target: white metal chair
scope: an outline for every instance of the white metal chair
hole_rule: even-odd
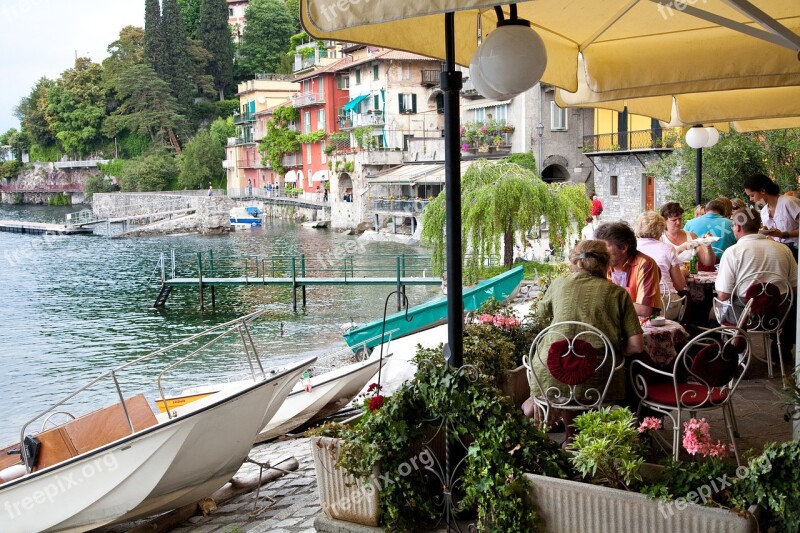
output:
[[[673,425],[673,456],[676,461],[679,455],[684,412],[691,417],[696,417],[697,413],[717,409],[722,409],[726,428],[737,462],[741,465],[735,441],[736,425],[732,402],[732,397],[749,365],[751,355],[749,339],[745,331],[735,326],[723,326],[706,331],[691,340],[679,353],[670,372],[650,366],[639,360],[632,361],[630,369],[631,380],[636,394],[640,400],[640,407],[646,407],[670,417]]]
[[[677,296],[677,293],[673,293],[665,282],[661,281],[660,285],[662,305],[661,315],[670,320],[674,320],[681,322],[685,313],[687,304],[687,296]]]
[[[522,357],[527,373],[533,402],[543,415],[541,419],[545,424],[552,408],[579,411],[585,411],[601,407],[615,373],[622,365],[621,357],[618,368],[614,347],[604,333],[592,325],[576,321],[566,321],[552,324],[540,332],[533,341],[528,355]]]
[[[773,378],[772,341],[773,335],[778,347],[778,359],[782,377],[785,377],[782,348],[780,338],[785,321],[792,307],[794,299],[794,292],[788,279],[776,272],[760,271],[744,277],[735,284],[727,309],[724,302],[721,302],[723,311],[721,325],[732,324],[748,302],[752,302],[749,319],[744,327],[751,339],[760,338],[762,349],[754,357],[767,363],[768,377]]]

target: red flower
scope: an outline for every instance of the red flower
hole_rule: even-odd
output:
[[[376,390],[379,390],[383,387],[377,383],[373,383],[368,386],[367,392],[372,392]]]
[[[370,411],[375,411],[381,408],[383,404],[384,398],[382,395],[377,395],[372,397],[369,402],[368,407]]]

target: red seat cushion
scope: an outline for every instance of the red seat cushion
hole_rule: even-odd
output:
[[[751,308],[751,312],[758,315],[766,314],[777,309],[780,302],[780,292],[777,286],[771,283],[763,283],[759,281],[754,281],[747,289],[745,293],[745,301],[752,299],[753,303]]]
[[[563,339],[551,344],[548,350],[547,359],[547,366],[552,376],[561,382],[570,385],[578,385],[586,382],[592,377],[597,367],[597,354],[595,348],[589,343],[580,339],[567,340]],[[570,341],[573,348],[570,351]]]
[[[683,406],[699,407],[708,402],[716,404],[720,403],[726,399],[728,393],[717,388],[712,388],[709,395],[709,388],[703,385],[685,384],[679,384],[677,388]],[[675,395],[675,387],[673,383],[648,384],[646,400],[664,405],[677,406],[678,401]]]
[[[707,345],[696,354],[692,362],[691,369],[692,373],[712,387],[716,387],[721,386],[727,383],[734,377],[738,363],[738,352],[732,343],[727,343],[721,351],[720,346],[716,344]]]

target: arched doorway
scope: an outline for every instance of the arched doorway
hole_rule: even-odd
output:
[[[566,168],[561,165],[557,164],[553,164],[544,168],[542,172],[542,177],[543,181],[548,182],[562,182],[569,181],[570,176]]]

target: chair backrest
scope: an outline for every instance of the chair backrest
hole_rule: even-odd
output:
[[[540,332],[533,341],[528,355],[522,359],[527,371],[532,394],[540,401],[545,401],[552,407],[561,409],[584,410],[601,407],[618,364],[614,348],[605,334],[597,328],[589,324],[576,321],[566,321],[552,324]]]
[[[734,309],[743,309],[747,302],[752,302],[750,317],[746,325],[746,329],[752,331],[774,332],[780,329],[790,310],[794,299],[794,292],[788,279],[779,273],[767,271],[760,271],[748,275],[738,280],[733,290],[731,297]]]
[[[708,330],[690,340],[678,355],[673,368],[673,376],[677,391],[679,383],[688,383],[695,386],[693,392],[683,393],[695,396],[680,398],[685,406],[697,406],[697,389],[706,390],[700,393],[706,396],[705,407],[725,403],[736,388],[749,366],[751,353],[749,338],[744,330],[738,327],[724,326]]]
[[[660,281],[660,285],[662,308],[660,312],[660,316],[677,320],[682,321],[684,316],[687,304],[687,296],[677,296],[664,281]],[[678,312],[671,317],[668,316],[672,307]]]

